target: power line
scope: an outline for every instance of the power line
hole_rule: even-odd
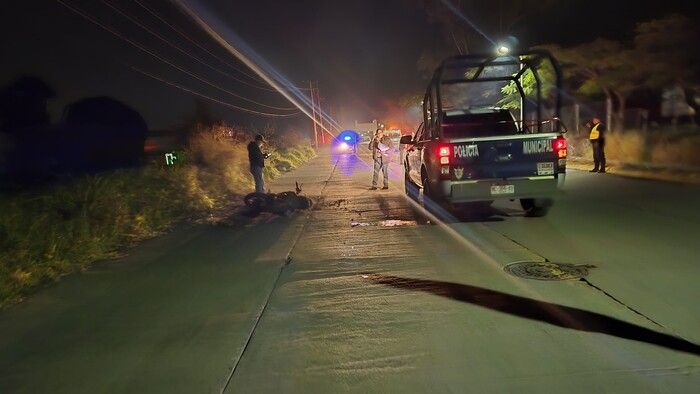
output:
[[[273,109],[286,110],[290,110],[294,108],[282,108],[270,106],[260,103],[254,101],[238,95],[234,93],[221,88],[204,79],[150,50],[146,48],[125,36],[111,27],[103,23],[85,12],[74,6],[69,4],[62,0],[56,0],[61,4],[72,11],[94,23],[116,36],[124,40],[139,49],[181,71],[215,88],[254,104]],[[254,110],[251,110],[254,114]]]
[[[292,114],[275,114],[260,112],[236,106],[222,101],[192,90],[180,85],[148,72],[140,69],[134,66],[129,66],[134,70],[152,78],[187,92],[212,101],[222,105],[249,113],[259,115],[264,117],[283,118],[296,116],[300,114],[300,110]]]
[[[170,23],[161,15],[146,5],[145,5],[138,0],[132,0],[156,18],[193,44],[231,68],[245,75],[254,80],[265,83],[268,83],[261,79],[251,75],[230,64],[230,63],[218,56],[199,44]],[[261,86],[248,85],[263,90],[279,92],[277,89],[260,87]],[[309,88],[299,87],[294,87],[294,89],[305,91],[310,89]],[[247,83],[237,79],[238,82]],[[285,88],[282,90],[293,90],[291,89]]]
[[[309,100],[301,94],[301,92],[290,84],[285,77],[272,67],[229,28],[226,28],[218,18],[206,10],[202,5],[195,2],[194,6],[199,12],[203,12],[206,16],[207,20],[205,20],[192,8],[192,4],[188,4],[182,0],[170,0],[179,6],[181,10],[187,14],[205,31],[215,40],[247,66],[254,71],[269,84],[274,87],[291,102],[297,106],[304,114],[315,121],[308,109]],[[218,25],[220,29],[238,44],[234,46],[217,31],[212,27],[211,23]],[[322,125],[318,125],[325,131],[332,135],[332,132]],[[287,90],[280,85],[286,85]]]
[[[206,52],[208,54],[220,61],[229,67],[250,78],[256,81],[265,82],[252,76],[227,62],[192,39],[170,23],[166,19],[149,7],[143,4],[138,0],[133,1],[164,24],[194,45]],[[276,90],[272,88],[257,86],[244,81],[232,76],[211,66],[210,67],[227,76],[237,81],[257,89],[276,92]]]
[[[247,85],[255,87],[228,74],[216,68],[196,57],[188,53],[183,49],[168,40],[141,23],[141,22],[104,0],[101,1],[103,3],[151,34],[155,36],[164,42],[176,49],[180,52],[222,74]],[[267,105],[253,101],[213,85],[205,81],[198,77],[194,77],[212,86],[234,96],[253,103],[272,109],[283,110],[296,110],[292,107],[286,107],[286,108]]]

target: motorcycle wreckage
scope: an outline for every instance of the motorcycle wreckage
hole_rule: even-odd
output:
[[[295,192],[289,191],[278,193],[266,193],[254,192],[247,195],[244,198],[245,205],[256,215],[262,212],[269,212],[284,216],[289,216],[298,209],[309,209],[312,205],[312,201],[307,197],[300,195],[302,189],[298,182],[295,182]]]

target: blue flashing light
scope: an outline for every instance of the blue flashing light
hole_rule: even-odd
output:
[[[349,144],[353,144],[354,145],[359,139],[356,132],[355,132],[351,130],[346,130],[342,132],[337,137],[339,142],[345,142]]]

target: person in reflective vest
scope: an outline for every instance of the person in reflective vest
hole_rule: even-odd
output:
[[[606,173],[606,162],[604,150],[605,141],[604,137],[606,130],[605,124],[598,118],[594,117],[591,121],[587,122],[586,126],[590,129],[589,139],[592,146],[593,154],[594,168],[590,172]]]

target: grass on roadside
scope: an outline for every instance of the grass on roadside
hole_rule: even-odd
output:
[[[700,157],[696,153],[700,148],[700,131],[696,130],[657,130],[645,133],[639,130],[628,130],[624,132],[611,132],[606,135],[605,151],[606,159],[610,162],[643,163],[693,166],[700,167]],[[592,151],[589,140],[585,137],[575,137],[569,139],[569,156],[587,159],[592,159]]]
[[[85,270],[92,262],[112,257],[119,249],[158,235],[185,218],[198,216],[216,209],[253,189],[252,177],[249,172],[246,144],[219,138],[215,128],[200,130],[191,137],[184,155],[184,164],[168,167],[153,163],[141,169],[125,170],[67,179],[46,187],[42,191],[0,196],[0,203],[3,208],[0,212],[0,309],[17,302],[43,285],[56,281],[64,275]],[[269,180],[280,175],[279,163],[283,163],[285,169],[292,169],[315,156],[315,151],[309,147],[291,147],[277,150],[266,167],[265,175]]]

